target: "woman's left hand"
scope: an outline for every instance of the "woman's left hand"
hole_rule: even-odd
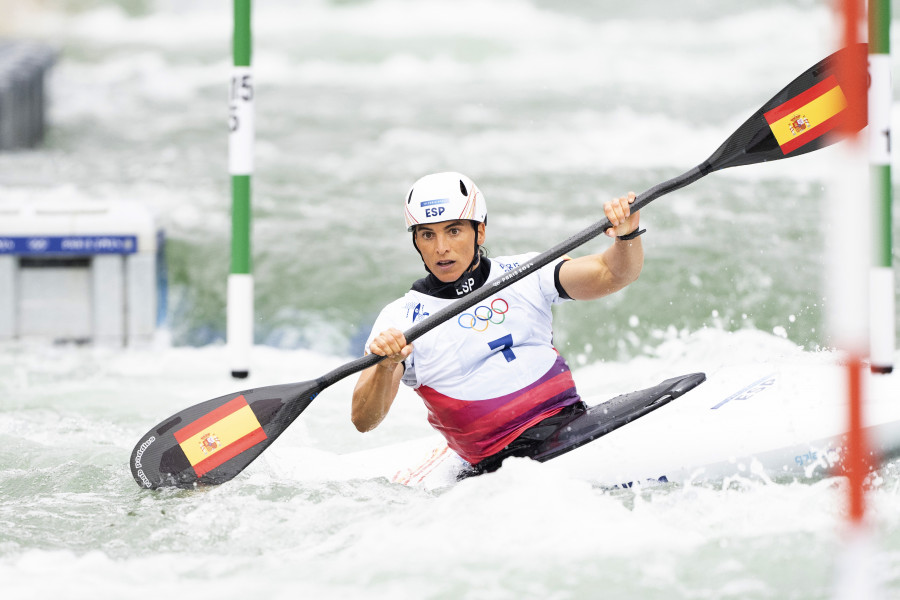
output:
[[[604,203],[604,212],[609,221],[614,226],[606,230],[606,235],[610,237],[624,236],[636,230],[639,225],[639,211],[631,213],[631,204],[635,201],[636,197],[635,192],[629,192],[627,195],[613,199]]]

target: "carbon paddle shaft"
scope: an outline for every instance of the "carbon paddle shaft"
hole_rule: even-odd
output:
[[[846,106],[838,108],[833,121],[820,124],[824,132],[809,136],[808,140],[790,150],[785,149],[776,138],[769,118],[773,110],[799,103],[800,98],[814,98],[820,86],[844,86],[849,90],[858,88],[867,75],[866,66],[867,44],[858,44],[833,53],[800,75],[766,103],[748,119],[704,162],[683,174],[656,185],[638,196],[632,206],[633,211],[640,210],[655,199],[682,188],[715,171],[730,167],[772,161],[807,153],[836,142],[851,131],[857,131],[866,125],[865,98],[846,93]],[[437,326],[541,268],[604,232],[612,226],[606,217],[531,260],[411,327],[405,334],[407,342],[411,342]],[[838,65],[842,61],[855,68],[839,73]],[[855,81],[839,81],[839,75],[857,77]],[[379,361],[376,357],[366,362],[366,367]],[[838,119],[843,119],[840,126],[834,126]]]

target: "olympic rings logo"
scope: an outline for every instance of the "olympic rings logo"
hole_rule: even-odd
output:
[[[475,308],[473,313],[462,313],[458,318],[458,323],[462,328],[482,332],[486,330],[491,323],[499,325],[505,321],[505,316],[509,309],[508,303],[503,298],[496,298],[489,305],[481,305]]]

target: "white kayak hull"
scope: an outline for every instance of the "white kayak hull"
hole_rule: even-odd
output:
[[[546,468],[604,486],[625,486],[654,481],[683,482],[716,481],[735,476],[752,476],[776,480],[815,479],[839,472],[849,414],[845,367],[832,362],[800,361],[726,366],[707,374],[707,382],[656,410],[596,440],[542,464]],[[384,477],[398,483],[435,489],[453,485],[463,461],[436,434],[367,451],[338,455],[297,448],[272,458],[279,473],[290,477],[335,479]],[[890,458],[900,455],[900,375],[866,375],[864,422],[870,446],[877,457]],[[590,404],[597,404],[607,398],[584,398]],[[611,397],[631,390],[615,390]]]

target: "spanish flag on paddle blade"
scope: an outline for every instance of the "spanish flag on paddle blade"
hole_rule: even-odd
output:
[[[793,151],[839,126],[846,115],[847,99],[836,78],[832,75],[784,103],[766,112],[764,116],[782,151],[786,155]]]
[[[265,440],[267,436],[244,396],[241,395],[175,432],[174,435],[185,455],[199,477],[248,449]]]

